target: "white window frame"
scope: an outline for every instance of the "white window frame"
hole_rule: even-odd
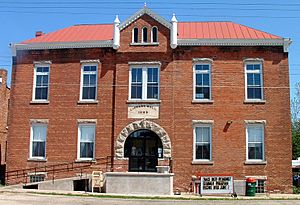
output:
[[[149,29],[147,28],[149,27],[144,26],[142,29],[142,34],[141,43],[146,43],[144,44],[149,43],[148,32]],[[146,28],[147,30],[147,42],[144,42],[144,28]]]
[[[34,69],[33,86],[32,97],[32,101],[41,102],[48,102],[49,100],[50,83],[50,64],[41,64],[37,63],[39,64],[34,64]],[[48,77],[48,86],[47,99],[36,99],[36,81],[38,73],[37,70],[38,67],[48,67],[48,69],[49,69],[47,73]],[[41,74],[45,75],[44,71],[43,73],[42,71]]]
[[[77,152],[77,160],[81,160],[86,161],[84,160],[90,161],[95,159],[95,147],[96,131],[96,124],[94,123],[79,123],[78,126],[78,135]],[[81,149],[80,151],[81,135],[81,127],[90,127],[92,126],[94,127],[94,131],[93,148],[93,157],[91,158],[86,158],[80,157],[80,153]]]
[[[251,162],[264,162],[265,160],[265,124],[263,123],[247,123],[246,126],[246,161]],[[249,159],[248,152],[248,143],[249,145],[248,138],[248,131],[249,127],[258,127],[262,129],[262,159]]]
[[[147,64],[142,64],[140,65],[132,65],[130,66],[129,79],[129,99],[127,100],[132,101],[159,101],[160,99],[160,65],[154,64],[149,65]],[[158,70],[158,98],[147,98],[147,91],[148,73],[147,75],[148,68],[157,68]],[[134,69],[135,68],[141,68],[142,70],[142,98],[132,98],[131,95],[132,74],[132,69]]]
[[[212,160],[212,123],[197,123],[193,125],[193,162],[211,162]],[[210,159],[196,159],[196,128],[198,127],[209,127],[210,131]]]
[[[151,43],[159,43],[158,42],[158,27],[157,26],[153,26],[151,29]],[[154,38],[153,33],[153,29],[156,28],[157,30],[157,37],[156,35],[157,41],[155,42],[153,40],[153,36]]]
[[[263,62],[261,61],[245,61],[244,65],[245,79],[245,101],[264,101],[264,90],[263,73]],[[261,88],[261,99],[254,99],[248,98],[248,94],[247,87],[248,89],[247,77],[248,73],[258,73],[260,74]],[[247,65],[260,65],[260,70],[259,72],[255,71],[247,71]]]
[[[81,71],[80,88],[80,101],[85,102],[93,102],[97,101],[98,85],[98,63],[82,63],[81,66]],[[85,74],[96,74],[96,84],[95,95],[95,99],[82,99],[83,95],[83,75]],[[87,66],[96,66],[96,71],[84,71],[84,67]]]
[[[135,26],[132,30],[132,43],[138,43],[140,42],[138,42],[139,38],[139,29],[136,27]],[[138,32],[137,35],[137,41],[135,42],[134,39],[134,31],[136,28]]]
[[[211,71],[211,63],[203,62],[196,62],[198,63],[194,63],[193,68],[193,101],[211,101],[212,99],[212,81],[211,76],[212,78]],[[210,98],[208,99],[197,99],[196,96],[196,74],[207,74],[207,72],[205,71],[196,71],[196,66],[198,65],[208,65],[209,67],[208,73],[209,75],[209,92]]]
[[[47,143],[47,138],[48,128],[48,124],[44,123],[32,123],[30,129],[30,146],[29,155],[29,159],[34,159],[45,160],[47,155],[47,151],[46,147]],[[33,152],[33,126],[38,126],[45,127],[46,131],[45,148],[45,155],[44,157],[40,157],[32,156]],[[42,142],[41,140],[40,142]]]

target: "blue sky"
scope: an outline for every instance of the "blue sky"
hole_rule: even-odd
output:
[[[34,37],[36,31],[42,31],[46,33],[76,24],[112,23],[117,13],[122,21],[144,6],[144,1],[134,0],[119,1],[97,0],[43,0],[0,0],[0,20],[1,24],[0,35],[0,67],[8,70],[11,75],[11,52],[8,46],[11,43],[16,43]],[[289,51],[290,75],[290,82],[292,97],[295,93],[294,84],[300,81],[300,0],[294,0],[285,1],[279,0],[255,0],[251,1],[239,0],[184,0],[171,0],[171,1],[147,0],[147,6],[155,12],[170,21],[173,12],[176,14],[178,21],[231,21],[287,38],[291,38],[293,41]]]

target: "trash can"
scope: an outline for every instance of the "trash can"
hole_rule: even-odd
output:
[[[256,180],[254,178],[250,177],[246,179],[246,196],[255,196],[256,188]]]

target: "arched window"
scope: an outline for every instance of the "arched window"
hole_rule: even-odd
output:
[[[159,42],[158,41],[158,28],[157,27],[153,27],[152,30],[152,39],[151,39],[153,43]]]
[[[145,26],[142,30],[142,35],[143,39],[142,37],[142,43],[147,43],[148,41],[148,30]]]
[[[132,42],[134,43],[138,43],[138,28],[134,28],[132,34]]]

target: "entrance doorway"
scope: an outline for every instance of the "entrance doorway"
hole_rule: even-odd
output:
[[[158,158],[163,158],[163,148],[162,143],[160,139],[157,134],[152,131],[146,129],[142,129],[134,132],[130,134],[128,138],[126,139],[124,151],[124,156],[129,158],[129,171],[136,172],[155,172],[157,171],[156,167],[158,162]]]

